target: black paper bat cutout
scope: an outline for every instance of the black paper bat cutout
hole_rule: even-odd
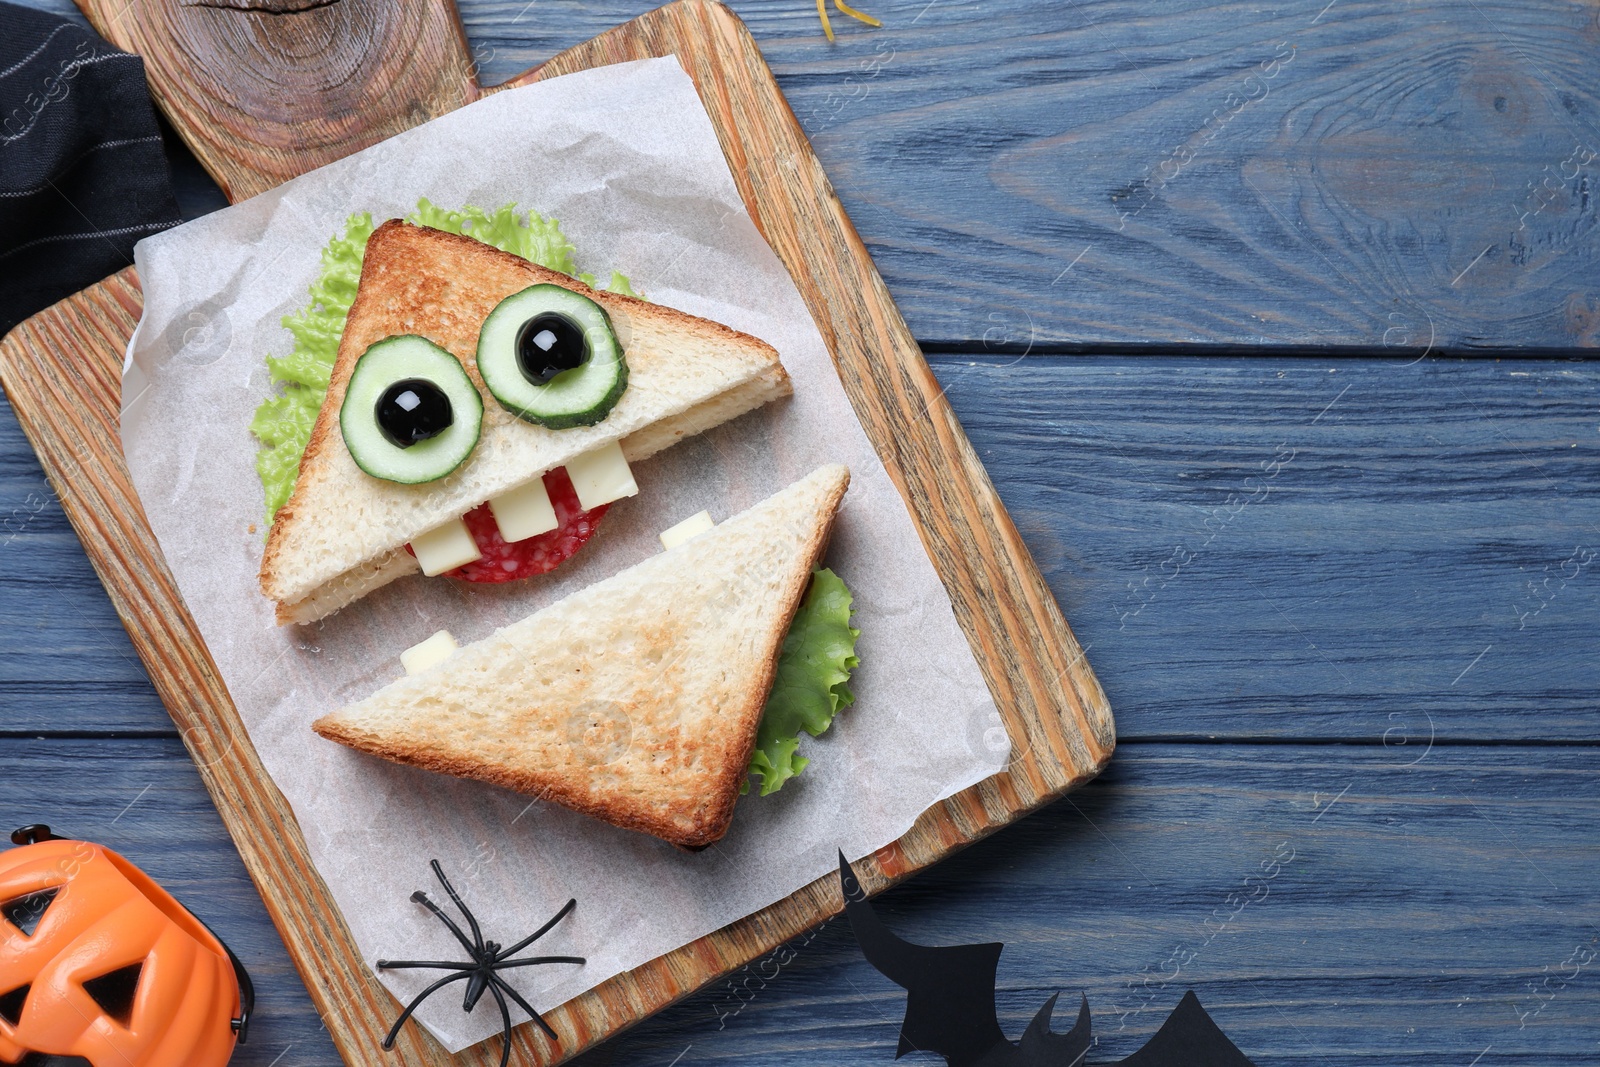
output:
[[[911,1051],[928,1051],[943,1056],[950,1067],[1082,1067],[1092,1044],[1090,1014],[1085,996],[1073,1028],[1062,1035],[1051,1031],[1050,1022],[1057,997],[1053,995],[1032,1020],[1017,1044],[1010,1041],[999,1026],[995,1002],[995,979],[1003,943],[938,947],[923,946],[903,940],[882,926],[846,859],[840,854],[840,877],[849,923],[867,961],[892,981],[909,991],[896,1059]],[[1254,1067],[1213,1022],[1193,992],[1189,990],[1147,1045],[1111,1067]]]

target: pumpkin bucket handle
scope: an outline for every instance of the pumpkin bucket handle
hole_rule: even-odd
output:
[[[46,824],[29,824],[13,831],[10,838],[14,845],[23,846],[59,839]]]

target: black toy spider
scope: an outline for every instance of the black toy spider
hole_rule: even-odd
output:
[[[401,961],[377,960],[378,969],[424,968],[450,970],[454,972],[427,987],[408,1004],[382,1042],[384,1050],[390,1050],[402,1026],[427,997],[450,983],[467,979],[463,1010],[470,1013],[486,990],[492,994],[500,1009],[504,1026],[504,1045],[499,1067],[507,1066],[512,1040],[512,1025],[506,997],[510,997],[554,1040],[559,1040],[557,1034],[520,994],[498,975],[500,970],[550,963],[586,963],[585,957],[549,956],[514,959],[510,958],[548,932],[573,910],[577,901],[571,899],[535,933],[505,950],[496,942],[484,940],[474,917],[445,876],[438,861],[433,859],[431,866],[443,888],[464,917],[472,933],[470,940],[456,923],[421,890],[414,892],[410,899],[425,906],[444,923],[466,949],[472,959],[467,962],[441,961]]]

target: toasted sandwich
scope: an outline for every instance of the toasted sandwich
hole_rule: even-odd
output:
[[[787,394],[791,385],[774,349],[757,338],[673,309],[601,290],[466,237],[392,219],[372,233],[328,388],[300,466],[294,491],[271,526],[260,570],[261,592],[275,602],[279,624],[318,620],[395,579],[420,571],[490,581],[539,572],[576,550],[610,502],[638,491],[627,465]]]
[[[831,525],[850,478],[846,467],[830,464],[721,524],[531,615],[348,707],[317,720],[312,729],[324,737],[390,761],[499,785],[690,849],[708,845],[726,834],[747,771],[787,630],[827,544]]]

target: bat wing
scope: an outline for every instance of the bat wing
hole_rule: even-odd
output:
[[[907,990],[907,1004],[896,1058],[915,1050],[934,1052],[945,1057],[950,1067],[972,1067],[999,1045],[1009,1045],[997,1021],[994,993],[997,964],[1004,945],[997,943],[943,947],[921,946],[899,938],[883,927],[841,852],[840,873],[849,923],[866,959],[885,976]]]
[[[1191,990],[1185,993],[1179,1004],[1154,1036],[1138,1051],[1118,1063],[1115,1067],[1255,1067],[1217,1026]]]
[[[1049,1024],[1057,998],[1052,996],[1029,1025],[1018,1045],[1010,1044],[998,1024],[995,1001],[995,977],[1003,943],[931,947],[904,941],[881,924],[845,857],[839,853],[841,886],[849,923],[865,958],[881,973],[907,990],[907,1003],[896,1059],[910,1051],[928,1051],[943,1056],[950,1067],[1081,1067],[1091,1044],[1089,1008],[1083,997],[1075,1026],[1065,1034],[1052,1034]],[[1139,1051],[1120,1061],[1114,1067],[1255,1067],[1219,1029],[1191,989],[1156,1033]]]
[[[1012,1062],[1015,1067],[1081,1067],[1091,1044],[1091,1027],[1089,1010],[1086,998],[1081,999],[1078,1017],[1072,1029],[1064,1034],[1051,1033],[1050,1022],[1058,996],[1052,996],[1037,1014],[1024,1032]]]

